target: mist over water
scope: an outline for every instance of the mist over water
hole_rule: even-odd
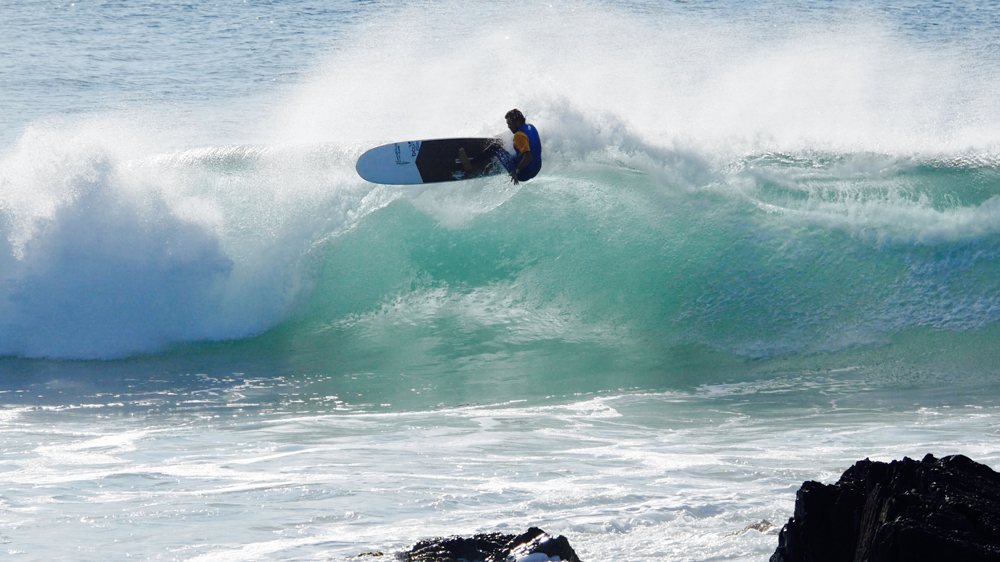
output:
[[[521,530],[532,524],[568,536],[584,560],[767,560],[778,531],[747,529],[765,520],[781,526],[803,479],[833,480],[855,460],[962,453],[997,467],[997,344],[1000,314],[1000,84],[997,9],[987,3],[773,2],[362,3],[298,1],[202,4],[86,2],[0,6],[0,104],[11,109],[0,126],[0,449],[0,551],[26,559],[339,560],[377,549],[388,553],[429,535]],[[539,177],[515,187],[502,178],[404,188],[368,184],[353,169],[363,150],[393,140],[504,134],[503,114],[519,107],[542,132],[545,165]]]

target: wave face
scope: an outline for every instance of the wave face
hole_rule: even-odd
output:
[[[808,9],[770,8],[782,31],[751,16],[722,18],[707,10],[655,9],[639,4],[555,5],[516,27],[500,17],[510,6],[480,7],[470,18],[463,6],[395,8],[343,24],[333,47],[281,92],[225,143],[198,144],[213,135],[192,122],[164,125],[159,117],[104,111],[79,117],[32,121],[0,157],[0,356],[31,358],[118,359],[153,353],[167,361],[224,341],[226,352],[288,370],[371,376],[412,392],[405,377],[449,373],[470,384],[469,395],[520,380],[557,389],[569,376],[595,388],[685,384],[786,370],[854,368],[875,361],[901,371],[926,367],[956,373],[992,369],[1000,307],[1000,116],[995,53],[975,40],[990,32],[957,17],[971,39],[952,42],[876,9],[855,8],[829,22]],[[497,133],[504,112],[516,104],[541,129],[546,163],[540,177],[517,188],[497,179],[407,189],[366,184],[352,170],[357,156],[378,141]],[[517,44],[533,53],[527,62],[500,55]],[[238,122],[242,109],[233,109],[216,122]],[[430,21],[442,22],[439,34],[424,33]]]

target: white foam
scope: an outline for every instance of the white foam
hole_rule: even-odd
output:
[[[248,147],[216,148],[162,153],[142,128],[120,117],[106,116],[69,124],[35,124],[0,164],[0,280],[0,354],[34,357],[109,358],[159,350],[173,343],[196,340],[240,338],[262,332],[287,316],[303,289],[302,268],[309,251],[322,240],[352,226],[367,213],[393,200],[346,170],[355,153],[324,145],[306,151]]]

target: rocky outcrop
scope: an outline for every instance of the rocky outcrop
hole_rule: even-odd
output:
[[[558,560],[572,562],[581,562],[564,536],[552,537],[540,529],[532,527],[522,535],[511,535],[498,533],[478,534],[471,537],[449,537],[420,541],[408,550],[398,554],[398,558],[405,562],[456,562],[463,560],[470,562],[545,562],[551,560]]]
[[[889,463],[860,461],[846,471],[835,485],[826,485],[816,482],[805,482],[797,493],[794,515],[779,533],[779,545],[770,560],[776,562],[1000,562],[1000,474],[962,455],[949,456],[939,459],[927,454],[920,462],[907,458]]]

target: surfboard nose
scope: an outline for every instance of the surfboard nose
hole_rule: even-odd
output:
[[[384,184],[410,185],[424,183],[416,165],[416,160],[420,147],[420,141],[416,142],[404,142],[387,144],[369,150],[360,156],[356,164],[356,170],[360,177],[370,182]]]

